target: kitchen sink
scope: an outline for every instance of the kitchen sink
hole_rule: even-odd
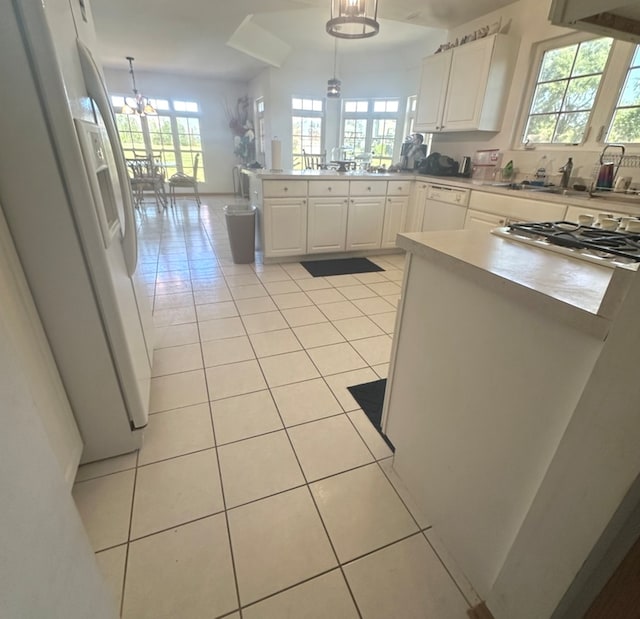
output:
[[[640,206],[640,194],[630,193],[600,191],[591,193],[588,191],[580,191],[573,189],[567,189],[557,186],[552,185],[546,186],[518,183],[497,182],[489,185],[493,187],[530,193],[541,193],[561,195],[565,196],[589,198],[594,200],[611,201],[636,205]]]
[[[490,186],[513,190],[531,192],[537,192],[559,194],[563,194],[567,193],[576,194],[582,193],[588,196],[585,192],[581,192],[565,189],[558,186],[550,185],[546,186],[523,183],[508,183],[505,182],[501,183],[492,183]]]

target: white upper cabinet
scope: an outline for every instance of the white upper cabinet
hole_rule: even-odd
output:
[[[417,102],[415,128],[429,133],[433,133],[441,129],[452,59],[452,49],[423,59],[420,90]]]
[[[474,130],[495,131],[500,130],[516,57],[518,44],[513,37],[501,34],[496,34],[426,58],[424,62],[416,115],[416,130],[427,132],[466,131]]]

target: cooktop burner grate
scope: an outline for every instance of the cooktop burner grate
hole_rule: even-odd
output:
[[[517,223],[509,225],[509,231],[524,235],[533,239],[543,240],[555,245],[575,249],[593,250],[599,254],[603,253],[621,257],[640,263],[640,233],[633,233],[615,230],[606,230],[565,221],[556,221],[554,222]]]

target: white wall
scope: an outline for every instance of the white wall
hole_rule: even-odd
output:
[[[233,138],[225,111],[225,102],[234,108],[238,98],[247,94],[248,86],[246,82],[224,81],[193,76],[136,71],[136,80],[139,90],[147,97],[197,101],[201,107],[201,133],[204,155],[204,169],[206,181],[199,186],[202,193],[233,193],[232,168],[239,162],[233,153],[234,147]],[[122,70],[105,68],[105,77],[110,94],[130,95],[131,90],[130,76],[127,69]]]

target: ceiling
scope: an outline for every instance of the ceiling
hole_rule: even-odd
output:
[[[329,18],[330,0],[183,0],[165,3],[153,0],[93,0],[92,5],[100,46],[99,50],[104,66],[127,69],[126,56],[135,56],[135,69],[203,75],[223,79],[246,80],[252,78],[269,64],[230,47],[226,43],[247,16],[251,16],[251,22],[282,42],[283,50],[290,46],[292,55],[300,49],[310,53],[325,53],[333,51],[334,39],[325,32],[325,23]],[[360,52],[383,52],[391,48],[418,43],[436,29],[449,29],[512,3],[515,0],[379,0],[380,33],[371,39],[354,41],[339,41],[342,46],[357,45]]]

